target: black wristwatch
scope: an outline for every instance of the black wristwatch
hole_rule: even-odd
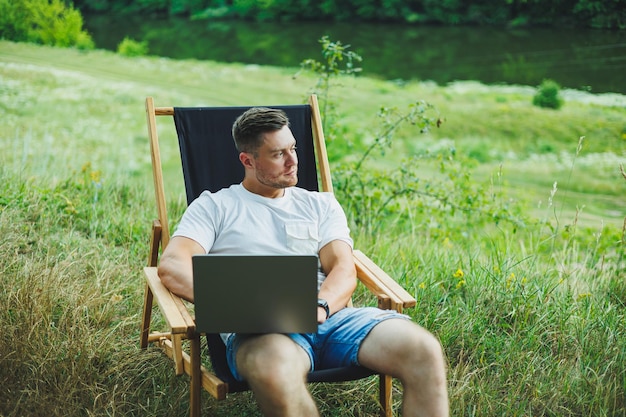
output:
[[[326,318],[327,320],[330,316],[330,310],[327,301],[323,299],[318,299],[317,303],[318,307],[321,307],[325,310],[326,314]]]

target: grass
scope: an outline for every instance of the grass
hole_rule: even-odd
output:
[[[448,360],[451,407],[453,416],[549,415],[560,416],[626,416],[626,248],[624,237],[626,181],[618,167],[626,162],[626,100],[621,96],[566,92],[565,106],[557,112],[532,108],[529,88],[457,83],[443,88],[427,83],[397,84],[369,78],[345,79],[332,91],[337,104],[339,137],[329,138],[329,151],[336,166],[355,158],[377,127],[376,112],[381,105],[404,107],[418,98],[434,103],[445,122],[425,136],[405,127],[398,132],[394,148],[375,158],[367,169],[394,173],[408,155],[455,147],[457,158],[441,172],[430,162],[415,167],[423,182],[432,179],[459,198],[479,197],[483,213],[445,210],[426,197],[410,196],[386,212],[379,229],[353,224],[355,242],[419,300],[410,315],[441,338]],[[188,403],[186,377],[175,377],[170,363],[156,350],[140,351],[138,343],[143,287],[140,269],[146,263],[149,224],[155,216],[143,103],[144,96],[154,96],[158,105],[217,105],[301,102],[316,80],[304,74],[293,80],[296,70],[154,58],[126,58],[104,51],[81,52],[0,41],[0,320],[3,336],[0,345],[0,416],[184,415]],[[377,383],[372,379],[335,387],[315,385],[311,388],[325,416],[368,416],[376,414]],[[173,126],[159,121],[161,139],[172,141],[162,148],[171,215],[176,219],[185,206]],[[204,394],[203,415],[259,416],[253,397],[243,392],[218,403]],[[493,214],[505,212],[515,221],[496,221]],[[359,288],[357,302],[372,303]]]

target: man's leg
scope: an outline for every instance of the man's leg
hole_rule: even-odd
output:
[[[440,343],[432,334],[409,320],[399,319],[388,319],[376,325],[362,342],[358,356],[360,364],[381,373],[387,374],[399,379],[404,387],[403,408],[403,416],[445,417],[449,416],[449,408],[447,391],[446,370],[443,353]]]
[[[312,366],[308,354],[292,340],[286,336],[277,333],[252,337],[242,343],[236,354],[236,359],[238,372],[249,384],[254,393],[260,408],[265,416],[287,416],[300,417],[319,416],[316,405],[307,388],[306,381],[306,376]]]

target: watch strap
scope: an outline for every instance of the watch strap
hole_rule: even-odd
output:
[[[326,318],[327,320],[330,316],[330,310],[327,301],[323,299],[318,299],[317,303],[318,307],[321,307],[325,310],[326,314]]]

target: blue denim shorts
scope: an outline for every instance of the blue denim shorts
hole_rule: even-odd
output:
[[[318,326],[318,333],[287,334],[292,340],[306,351],[311,361],[311,371],[318,369],[324,369],[355,365],[359,365],[357,357],[360,345],[372,329],[382,321],[393,318],[409,319],[409,317],[392,310],[383,310],[373,307],[363,308],[345,308],[337,312],[322,324]],[[234,377],[239,381],[244,380],[237,371],[236,364],[236,353],[241,343],[255,335],[239,334],[233,334],[226,340],[226,352],[228,365]]]

